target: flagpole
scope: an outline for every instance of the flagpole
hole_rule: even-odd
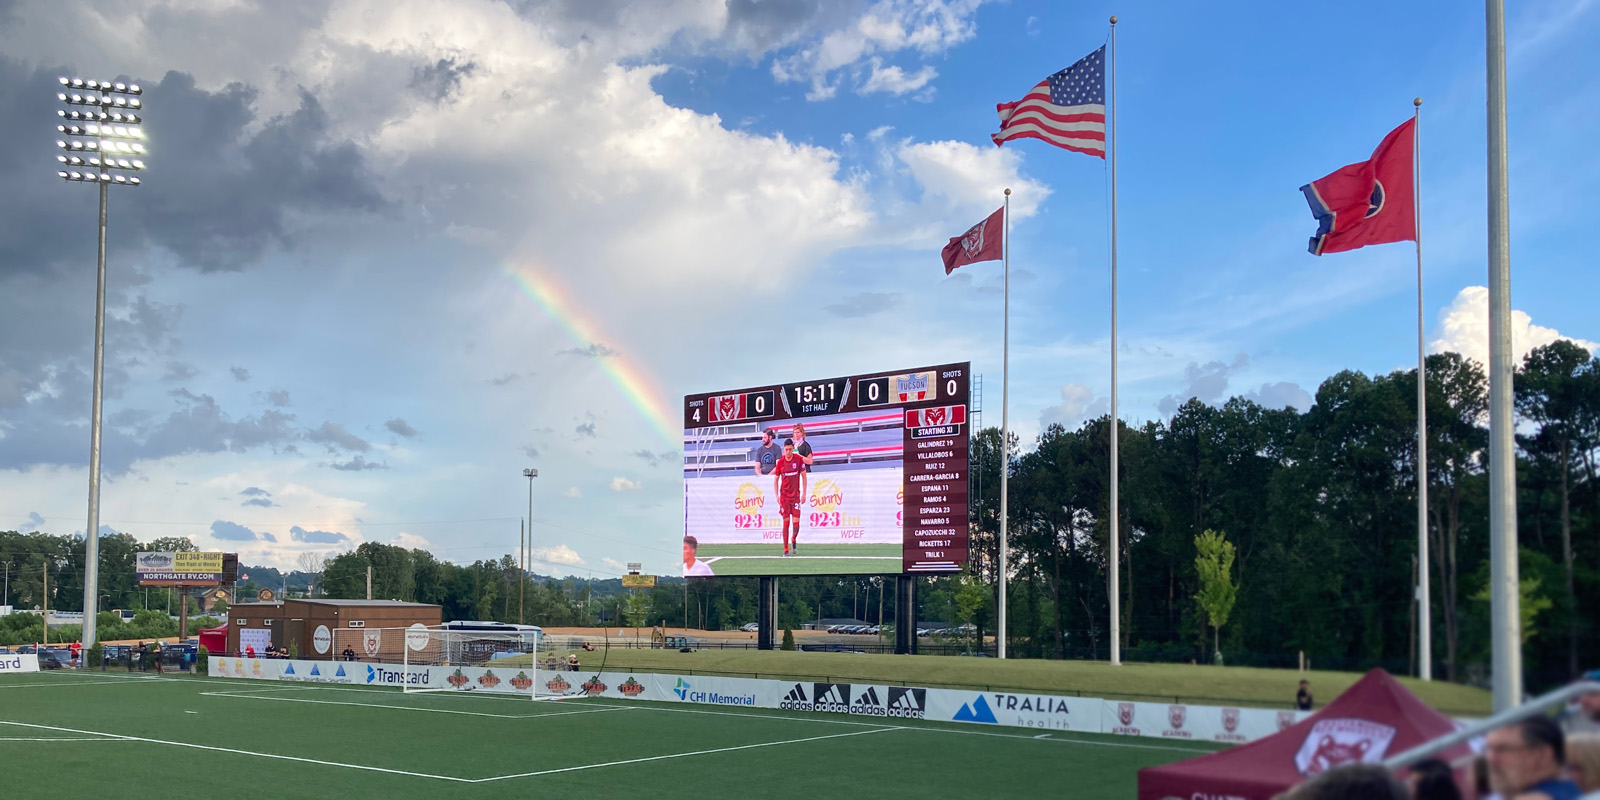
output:
[[[1115,26],[1118,18],[1113,15],[1110,19],[1110,65],[1111,73],[1109,106],[1110,128],[1108,132],[1111,195],[1110,204],[1111,234],[1111,330],[1110,451],[1109,601],[1110,617],[1110,664],[1120,665],[1120,618],[1119,485],[1118,411],[1117,370],[1118,365],[1117,336],[1117,247],[1116,158],[1115,135],[1117,130],[1115,111]]]
[[[1420,155],[1420,108],[1423,100],[1419,97],[1414,99],[1414,199],[1417,269],[1417,311],[1418,379],[1417,389],[1418,441],[1417,471],[1418,491],[1418,594],[1419,679],[1431,681],[1431,611],[1427,509],[1428,497],[1428,460],[1426,422],[1426,383],[1422,244],[1421,227]]]
[[[1000,522],[998,575],[997,658],[1006,659],[1007,607],[1007,559],[1009,447],[1008,416],[1009,320],[1009,199],[1012,190],[1006,187],[1003,220],[1003,333],[1001,463]]]

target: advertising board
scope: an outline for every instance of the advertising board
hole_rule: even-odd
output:
[[[958,571],[967,560],[969,403],[970,363],[952,364],[686,396],[684,410],[684,576],[933,573]]]
[[[223,568],[224,554],[220,552],[147,551],[136,553],[135,561],[136,577],[142,583],[154,582],[203,584],[208,583],[220,583],[223,578]]]

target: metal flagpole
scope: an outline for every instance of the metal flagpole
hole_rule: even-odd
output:
[[[1012,191],[1008,188],[1004,189],[1003,279],[1003,352],[1002,379],[1001,482],[998,580],[999,586],[998,599],[997,658],[1006,659],[1007,607],[1007,549],[1009,448],[1008,415],[1009,317],[1009,198]]]
[[[1489,462],[1491,528],[1490,532],[1492,660],[1493,705],[1497,713],[1520,703],[1522,684],[1520,609],[1512,398],[1513,360],[1509,292],[1509,211],[1505,57],[1503,0],[1486,0],[1488,159],[1488,235],[1490,453]]]
[[[1428,493],[1426,414],[1426,383],[1421,219],[1420,164],[1420,108],[1423,100],[1417,97],[1414,101],[1414,202],[1417,264],[1417,300],[1418,386],[1417,390],[1418,440],[1417,474],[1418,486],[1418,585],[1416,589],[1418,597],[1419,677],[1423,680],[1431,680],[1431,613],[1427,509]]]
[[[1110,20],[1110,93],[1109,104],[1110,128],[1108,136],[1111,184],[1110,216],[1111,222],[1111,322],[1110,459],[1109,597],[1110,617],[1110,664],[1120,665],[1120,600],[1119,503],[1118,405],[1117,378],[1118,355],[1117,346],[1117,252],[1116,156],[1115,137],[1117,127],[1115,115],[1115,25],[1118,17],[1112,16]]]

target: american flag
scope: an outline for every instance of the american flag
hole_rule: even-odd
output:
[[[1022,100],[996,105],[1002,128],[991,137],[998,146],[1011,139],[1036,138],[1066,149],[1105,158],[1105,50],[1103,46],[1072,65],[1050,76],[1032,88]]]

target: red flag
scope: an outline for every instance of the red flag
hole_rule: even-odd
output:
[[[1003,257],[1002,248],[1004,207],[991,214],[986,220],[975,225],[960,236],[951,238],[941,252],[947,275],[957,268],[969,264],[985,261],[999,260]]]
[[[1301,188],[1319,224],[1318,232],[1310,240],[1309,252],[1317,255],[1352,250],[1370,245],[1416,240],[1416,224],[1413,169],[1415,146],[1413,119],[1407,121],[1386,136],[1368,161],[1349,165]]]

